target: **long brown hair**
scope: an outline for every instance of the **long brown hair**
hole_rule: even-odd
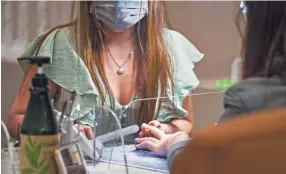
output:
[[[276,75],[281,76],[284,72],[285,74],[286,64],[286,2],[262,1],[256,2],[246,1],[245,4],[247,9],[246,18],[246,22],[244,36],[243,56],[244,58],[243,69],[244,73],[243,77],[244,79],[255,76],[261,76],[270,77]]]
[[[166,14],[164,1],[148,1],[148,16],[145,17],[138,22],[135,27],[136,33],[136,43],[135,56],[139,58],[135,64],[137,71],[136,78],[137,76],[136,86],[142,89],[142,98],[153,98],[158,96],[158,92],[160,87],[160,96],[167,96],[167,91],[171,90],[173,94],[173,88],[174,84],[173,79],[172,61],[166,46],[163,36],[163,28],[168,27],[168,23],[165,17]],[[78,53],[89,71],[93,81],[99,92],[99,96],[101,104],[106,103],[108,97],[113,108],[114,102],[114,96],[109,85],[103,68],[102,53],[104,46],[104,35],[95,16],[89,13],[89,11],[92,4],[90,1],[80,1],[73,3],[79,6],[75,9],[73,6],[73,10],[77,11],[75,20],[68,24],[54,28],[49,33],[56,29],[64,27],[70,26],[73,32]],[[154,119],[154,113],[156,104],[156,100],[151,100],[149,101],[145,101],[140,104],[139,115],[137,118],[138,123],[148,122],[159,117],[157,112]],[[161,105],[164,100],[159,100],[158,109],[160,109]],[[103,85],[101,85],[101,80],[103,81]],[[99,74],[95,74],[97,70]],[[105,87],[108,90],[104,90]],[[105,94],[104,91],[108,91]]]

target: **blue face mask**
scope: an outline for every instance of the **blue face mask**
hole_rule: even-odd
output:
[[[144,17],[148,14],[148,1],[146,0],[139,1],[137,0],[126,1],[119,0],[115,1],[93,1],[93,3],[91,7],[91,13],[95,15],[97,19],[104,23],[110,29],[115,32],[123,32],[134,25],[138,22]]]

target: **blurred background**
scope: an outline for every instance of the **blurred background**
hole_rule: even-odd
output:
[[[239,8],[239,2],[216,2],[212,1],[208,2],[190,1],[167,1],[166,3],[168,18],[172,28],[187,37],[205,56],[203,60],[196,65],[195,70],[198,77],[201,81],[198,91],[202,92],[215,90],[215,84],[216,80],[231,79],[231,69],[233,61],[240,56],[241,39],[238,33],[235,21]],[[1,1],[2,7],[1,34],[2,38],[1,42],[1,62],[2,68],[1,76],[2,80],[1,111],[1,119],[6,122],[10,108],[21,83],[24,74],[17,62],[16,58],[21,55],[27,44],[44,31],[63,23],[70,21],[71,17],[71,2],[65,1],[56,2],[52,1]],[[215,122],[222,112],[223,93],[219,94],[211,94],[194,96],[193,100],[195,116],[195,130]]]

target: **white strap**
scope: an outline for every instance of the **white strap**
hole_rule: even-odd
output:
[[[159,106],[159,102],[161,94],[161,83],[159,79],[158,84],[158,95],[157,96],[155,108],[153,118],[156,118],[156,116],[158,112]]]

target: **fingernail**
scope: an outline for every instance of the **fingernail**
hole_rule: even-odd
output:
[[[139,141],[140,138],[136,138],[133,140],[138,141]]]
[[[147,124],[145,123],[143,123],[142,126],[147,126]]]

